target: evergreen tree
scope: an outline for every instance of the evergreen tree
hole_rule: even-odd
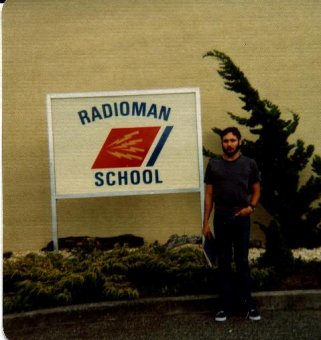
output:
[[[292,112],[292,118],[288,120],[282,119],[280,108],[268,100],[260,98],[258,91],[252,87],[250,83],[243,73],[225,53],[214,50],[205,54],[204,57],[212,57],[218,60],[219,64],[218,74],[223,78],[226,89],[238,94],[240,100],[245,104],[241,107],[247,114],[246,118],[229,112],[229,116],[239,124],[247,127],[251,133],[255,136],[255,140],[244,140],[242,150],[244,154],[256,160],[261,171],[262,177],[262,189],[261,204],[279,224],[287,245],[292,248],[301,247],[313,247],[321,245],[321,160],[320,156],[314,154],[314,145],[307,145],[300,139],[293,143],[289,143],[289,137],[294,134],[299,122],[299,115]],[[310,164],[312,171],[309,179],[304,184],[300,184],[300,173]],[[204,154],[208,156],[215,156],[208,150],[204,149]],[[214,133],[219,133],[221,129],[213,128]]]

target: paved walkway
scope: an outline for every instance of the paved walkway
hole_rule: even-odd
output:
[[[294,339],[321,340],[321,291],[311,291],[282,292],[260,293],[255,295],[261,308],[262,320],[257,322],[250,321],[238,316],[234,316],[224,323],[216,323],[213,316],[216,300],[216,296],[198,296],[161,299],[144,299],[136,301],[92,304],[31,312],[4,316],[4,322],[5,334],[9,340],[22,339],[111,339],[115,340],[120,339],[178,339],[182,340],[187,339],[195,340],[202,339],[256,339],[261,340]]]

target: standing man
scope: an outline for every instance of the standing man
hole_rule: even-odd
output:
[[[238,298],[247,313],[247,317],[252,320],[261,320],[260,316],[251,297],[251,279],[248,259],[250,232],[250,216],[253,212],[260,198],[260,175],[255,161],[241,154],[240,150],[241,144],[241,135],[238,129],[234,127],[229,127],[222,131],[221,138],[223,153],[222,157],[210,160],[206,169],[205,178],[206,187],[205,192],[205,203],[203,227],[203,234],[209,238],[211,234],[209,220],[214,205],[214,231],[217,242],[218,249],[219,291],[221,306],[215,317],[215,321],[226,321],[232,310],[234,295],[231,264],[233,252],[238,282]]]

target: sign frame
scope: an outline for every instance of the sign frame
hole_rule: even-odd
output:
[[[142,195],[157,194],[200,192],[201,217],[203,218],[204,206],[203,164],[203,155],[201,119],[200,88],[167,88],[165,89],[134,90],[116,91],[79,92],[71,93],[50,93],[46,95],[46,108],[48,135],[49,163],[50,179],[51,201],[51,214],[52,234],[53,246],[54,250],[58,250],[58,232],[57,209],[57,199],[70,199],[87,198],[102,197],[123,196]],[[56,189],[55,152],[54,154],[54,135],[53,122],[52,99],[64,99],[104,97],[115,97],[143,95],[183,94],[189,94],[193,93],[195,97],[196,126],[197,140],[198,168],[199,174],[199,183],[198,187],[188,188],[163,189],[138,191],[133,190],[129,191],[120,191],[74,194],[57,194]]]

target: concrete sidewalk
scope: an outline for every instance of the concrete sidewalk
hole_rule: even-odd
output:
[[[217,302],[217,296],[188,296],[180,297],[140,299],[132,301],[107,302],[41,310],[24,313],[5,315],[3,322],[5,333],[8,339],[136,339],[261,339],[284,339],[288,337],[292,339],[321,339],[321,290],[308,290],[304,291],[263,292],[252,294],[257,301],[262,314],[262,320],[258,322],[252,322],[240,316],[231,317],[226,323],[219,324],[214,321],[214,312]]]

